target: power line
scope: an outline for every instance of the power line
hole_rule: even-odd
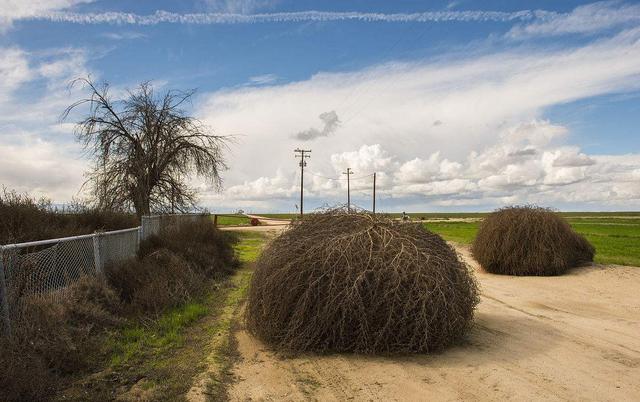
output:
[[[373,98],[370,96],[366,103],[362,104],[364,105],[358,109],[354,109],[357,102],[352,102],[351,106],[347,109],[349,113],[350,112],[354,111],[350,117],[345,118],[343,113],[343,123],[347,123],[351,121],[361,113],[372,102]],[[391,87],[397,84],[398,81],[394,80],[383,86],[380,92],[383,93],[387,91]],[[415,42],[419,41],[423,37],[426,32],[426,27],[421,27],[423,28],[415,38]],[[368,95],[373,85],[370,83],[365,87],[366,91],[362,92],[362,96]],[[411,34],[415,33],[416,27],[411,28]],[[399,41],[395,44],[397,45]]]
[[[329,180],[340,181],[345,181],[348,179],[344,178],[338,178],[325,176],[321,175],[308,171],[307,173],[311,175]],[[350,179],[353,180],[357,180],[366,178],[371,177],[375,174],[374,173],[370,173],[372,174],[369,174],[352,178]]]
[[[347,104],[347,100],[351,101],[349,106],[348,104],[343,115],[348,115],[353,109],[357,103],[358,99],[365,95],[369,93],[372,86],[371,81],[363,86],[362,84],[355,86],[349,93],[347,97],[343,101],[337,109],[338,111]],[[399,36],[392,46],[385,51],[381,59],[386,59],[390,56],[392,52],[403,40],[405,34],[413,35],[416,31],[416,27],[414,26],[408,29],[406,33]],[[416,39],[417,42],[420,38],[424,35],[424,29]],[[352,117],[345,121],[346,122],[352,120]],[[353,94],[355,97],[351,100]]]
[[[376,210],[376,174],[374,171],[373,176],[373,194],[372,198],[373,202],[373,206],[372,211],[375,216]]]

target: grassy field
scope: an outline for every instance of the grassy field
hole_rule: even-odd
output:
[[[292,219],[299,216],[299,214],[291,213],[275,213],[271,214],[257,214],[260,216],[267,217],[265,218],[282,219]]]
[[[217,226],[228,226],[249,225],[250,223],[250,219],[244,216],[240,215],[218,215],[217,218]]]
[[[615,264],[640,266],[640,212],[560,212],[577,232],[583,234],[596,248],[596,262],[606,264]],[[438,222],[426,222],[425,225],[431,230],[442,235],[445,239],[465,244],[469,244],[473,241],[481,221],[488,213],[409,213],[412,220],[438,220]],[[298,216],[294,214],[284,214],[262,214],[263,216],[283,219]],[[402,213],[392,213],[388,215],[394,218],[402,217]],[[459,219],[478,219],[474,222],[460,222]]]
[[[566,217],[576,232],[583,234],[596,249],[595,261],[599,263],[640,266],[640,219],[634,218],[615,218],[600,215],[586,218]],[[454,222],[442,221],[444,222],[429,222],[424,224],[427,228],[441,235],[447,240],[453,241],[469,245],[475,238],[480,222]]]

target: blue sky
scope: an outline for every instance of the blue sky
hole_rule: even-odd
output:
[[[87,75],[110,82],[116,94],[151,79],[159,90],[198,88],[190,111],[217,132],[238,135],[228,155],[230,170],[225,173],[225,189],[218,194],[204,179],[192,178],[202,193],[201,204],[213,210],[295,211],[299,174],[292,151],[296,147],[312,148],[307,189],[309,207],[345,202],[345,184],[340,174],[348,166],[356,171],[352,197],[359,206],[370,206],[370,173],[378,171],[380,208],[387,210],[484,210],[507,204],[532,202],[567,210],[638,210],[640,198],[640,4],[627,1],[586,2],[578,1],[351,1],[219,0],[173,1],[9,0],[0,6],[0,184],[62,202],[84,195],[79,191],[89,163],[73,137],[73,121],[58,121],[67,103],[83,95],[80,87],[70,91],[66,84],[73,78]]]

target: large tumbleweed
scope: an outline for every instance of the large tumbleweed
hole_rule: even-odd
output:
[[[574,232],[570,225],[559,215],[551,210],[534,206],[515,206],[497,210],[485,218],[472,245],[472,254],[485,270],[491,273],[513,275],[536,275],[541,276],[560,275],[575,266],[593,261],[595,249],[583,236]]]
[[[440,236],[428,231],[421,225],[395,222],[385,217],[333,210],[307,216],[269,244],[260,257],[252,280],[246,312],[246,323],[250,332],[277,349],[290,352],[313,351],[345,351],[361,353],[411,352],[432,352],[458,341],[467,333],[472,321],[474,309],[478,302],[478,288],[472,273]]]

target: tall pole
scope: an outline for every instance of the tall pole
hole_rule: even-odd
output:
[[[307,154],[312,152],[310,151],[312,150],[296,149],[293,151],[296,153],[295,157],[300,157],[301,159],[299,165],[301,169],[300,193],[300,217],[304,216],[303,215],[303,199],[304,177],[304,168],[306,164],[305,158],[309,158],[311,156]]]
[[[373,213],[375,216],[376,210],[376,172],[374,172],[373,175]]]
[[[354,174],[352,170],[351,172],[351,168],[347,168],[346,170],[347,171],[342,173],[347,175],[347,185],[348,189],[347,193],[348,197],[347,208],[348,206],[348,211],[350,214],[350,175]]]

